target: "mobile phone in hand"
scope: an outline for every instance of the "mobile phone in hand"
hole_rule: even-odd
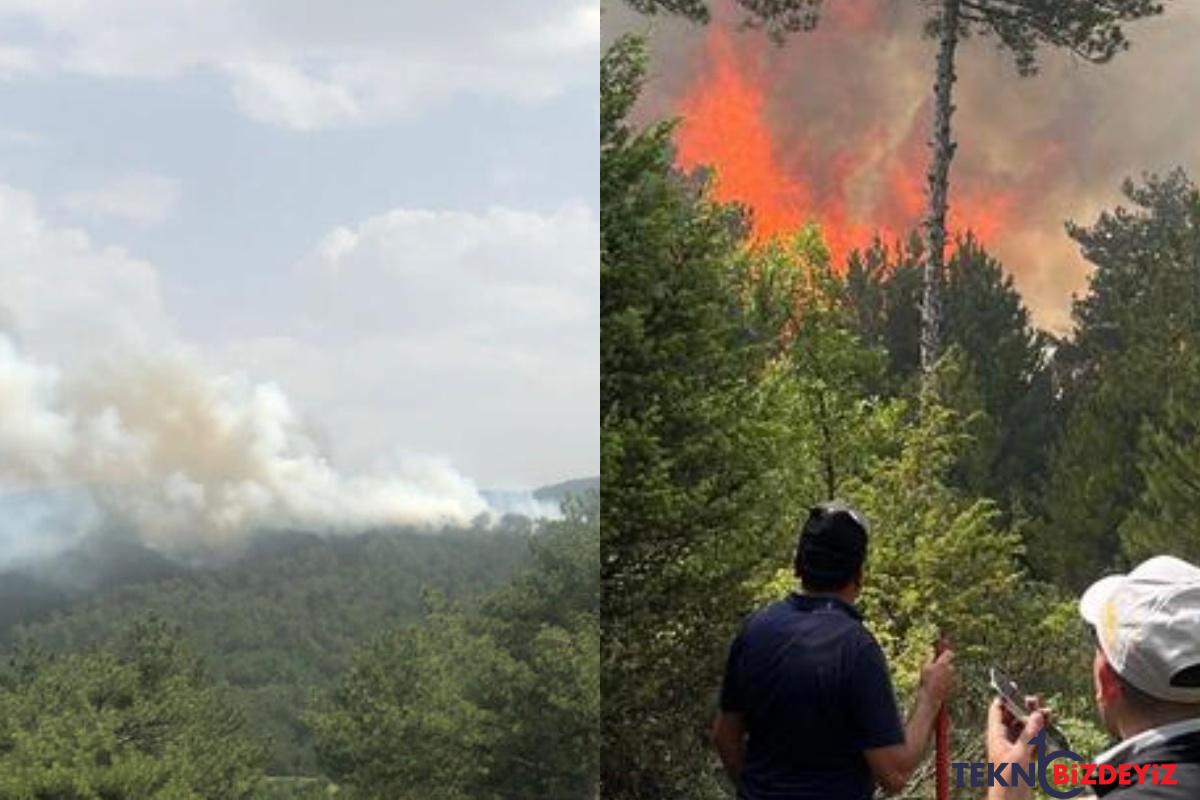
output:
[[[1016,682],[996,667],[991,667],[990,672],[990,682],[991,686],[1013,717],[1023,724],[1027,722],[1030,715],[1030,711],[1025,704],[1026,693],[1022,691]],[[1048,722],[1046,726],[1047,738],[1047,746],[1056,750],[1071,750],[1069,741],[1053,723]]]

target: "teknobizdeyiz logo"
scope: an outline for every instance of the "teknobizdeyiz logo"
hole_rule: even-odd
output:
[[[983,788],[993,786],[1039,786],[1048,796],[1065,800],[1079,796],[1088,785],[1147,783],[1163,785],[1176,785],[1173,775],[1177,764],[1121,765],[1085,763],[1077,753],[1066,749],[1048,752],[1045,730],[1030,738],[1028,743],[1035,746],[1039,755],[1036,764],[973,762],[955,762],[953,766],[958,787]],[[1076,764],[1054,763],[1061,760],[1071,760]],[[1066,783],[1070,788],[1057,788]]]

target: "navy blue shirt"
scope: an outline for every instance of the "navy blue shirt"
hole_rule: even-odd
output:
[[[731,647],[720,697],[721,710],[744,715],[748,738],[739,796],[745,800],[866,800],[872,796],[874,782],[862,751],[904,742],[904,733],[884,655],[854,606],[832,597],[813,597],[796,593],[749,616]]]

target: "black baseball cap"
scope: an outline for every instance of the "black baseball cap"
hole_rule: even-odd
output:
[[[834,500],[814,506],[800,529],[794,563],[795,575],[801,579],[806,588],[821,590],[839,589],[852,579],[865,561],[870,528],[861,513],[843,501]]]

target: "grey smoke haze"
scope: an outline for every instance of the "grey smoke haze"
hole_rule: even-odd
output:
[[[397,459],[390,471],[347,476],[336,470],[320,452],[282,392],[272,384],[255,384],[244,376],[215,373],[177,342],[164,342],[159,349],[138,352],[107,350],[103,359],[113,363],[84,366],[72,376],[23,355],[6,335],[0,338],[0,480],[16,497],[2,504],[6,518],[0,528],[0,562],[51,550],[89,532],[97,521],[135,531],[145,543],[165,552],[187,554],[236,544],[249,532],[264,528],[298,528],[328,532],[348,532],[389,525],[463,523],[489,508],[473,484],[444,462]]]
[[[102,527],[126,529],[160,552],[183,556],[216,551],[239,543],[251,532],[267,528],[293,528],[334,533],[397,525],[465,524],[484,512],[546,511],[535,501],[508,495],[504,508],[492,509],[475,485],[444,460],[398,453],[381,457],[373,471],[346,474],[331,464],[280,387],[242,373],[221,371],[178,337],[158,295],[156,270],[119,249],[97,247],[82,232],[49,225],[29,195],[0,186],[0,567],[54,554]]]
[[[1085,287],[1088,268],[1062,229],[1066,219],[1086,223],[1119,200],[1122,179],[1181,166],[1197,177],[1200,167],[1200,49],[1200,2],[1173,2],[1163,16],[1128,26],[1132,47],[1109,64],[1095,67],[1062,53],[1043,51],[1039,76],[1019,79],[1010,59],[986,39],[970,40],[960,51],[955,123],[959,146],[952,172],[952,208],[968,194],[980,197],[999,192],[1012,197],[1008,224],[987,243],[1011,272],[1039,324],[1060,333],[1068,330],[1070,296]],[[807,165],[832,153],[856,136],[873,143],[856,151],[856,183],[841,190],[848,203],[870,205],[872,193],[881,191],[885,166],[907,159],[923,175],[933,43],[920,37],[921,12],[919,3],[886,0],[852,5],[876,10],[870,26],[856,27],[831,18],[815,33],[798,35],[782,48],[772,47],[759,33],[734,32],[739,57],[765,74],[765,114],[776,145],[776,158],[801,181]],[[648,32],[652,50],[650,80],[637,111],[641,121],[676,115],[684,95],[709,66],[704,28],[664,16],[649,19],[633,13],[622,1],[604,4],[604,43],[627,31]],[[735,29],[728,13],[719,13],[716,24]]]

